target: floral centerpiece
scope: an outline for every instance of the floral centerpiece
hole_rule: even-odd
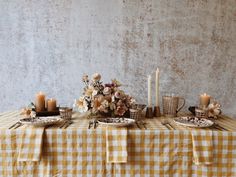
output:
[[[85,85],[83,95],[77,100],[76,104],[80,113],[81,112],[91,111],[92,114],[97,115],[97,114],[111,116],[117,116],[121,117],[125,115],[129,110],[131,106],[135,101],[131,96],[127,95],[124,91],[120,89],[121,85],[121,83],[115,79],[114,79],[110,82],[112,83],[104,84],[104,86],[101,80],[101,75],[97,73],[96,73],[92,75],[92,79],[90,80],[88,76],[84,74],[83,79],[82,79]]]

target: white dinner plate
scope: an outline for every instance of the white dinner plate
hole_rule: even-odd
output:
[[[23,124],[35,126],[40,127],[56,124],[61,123],[65,120],[62,119],[58,116],[51,116],[49,117],[43,117],[29,118],[25,118],[20,120],[21,123]]]
[[[179,118],[175,118],[174,121],[177,124],[189,127],[199,128],[203,128],[210,127],[215,123],[210,120],[202,118],[192,117],[177,117]]]
[[[102,118],[104,119],[99,119],[98,122],[99,124],[109,126],[120,127],[124,127],[129,126],[135,123],[135,120],[134,119],[126,118]]]

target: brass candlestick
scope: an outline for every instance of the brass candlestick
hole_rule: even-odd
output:
[[[155,117],[161,117],[160,108],[159,106],[155,106],[154,108],[153,115]]]
[[[146,118],[153,118],[153,116],[152,107],[147,107],[146,110]]]

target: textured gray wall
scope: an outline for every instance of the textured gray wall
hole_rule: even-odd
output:
[[[200,93],[206,92],[216,98],[222,103],[224,112],[229,115],[236,116],[236,76],[236,0],[230,0],[40,0],[0,0],[0,80],[1,84],[0,91],[0,111],[16,109],[28,104],[34,97],[35,93],[41,90],[50,96],[58,98],[60,103],[68,104],[81,94],[82,88],[81,76],[85,73],[91,74],[99,71],[104,77],[104,81],[109,81],[110,78],[117,78],[126,85],[125,90],[135,96],[139,102],[146,102],[146,76],[158,67],[161,71],[160,90],[178,93],[186,98],[188,105],[196,105]]]

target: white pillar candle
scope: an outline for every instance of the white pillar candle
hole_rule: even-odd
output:
[[[151,75],[148,75],[148,107],[152,107],[152,103],[151,94]]]
[[[158,108],[159,104],[159,68],[157,68],[156,73],[156,105]]]

